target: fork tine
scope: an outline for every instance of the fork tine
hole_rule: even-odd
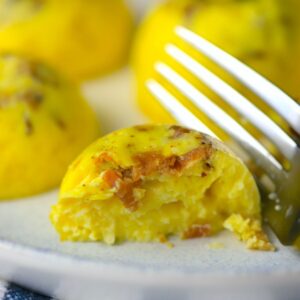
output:
[[[167,80],[201,110],[220,127],[236,140],[250,155],[256,159],[256,163],[263,168],[270,177],[277,182],[282,180],[283,168],[275,158],[251,135],[233,119],[194,87],[182,77],[165,64],[161,63],[157,63],[154,68]],[[186,122],[188,120],[182,120]]]
[[[203,54],[222,67],[235,77],[267,103],[280,115],[284,118],[297,133],[300,134],[300,106],[291,98],[269,81],[247,66],[235,58],[193,32],[181,26],[175,28],[176,34]]]
[[[292,160],[297,150],[297,144],[274,122],[266,115],[248,100],[226,83],[177,47],[169,43],[166,47],[166,52],[173,58],[182,65],[199,79],[202,81],[215,92],[224,100],[233,107],[241,114],[265,134],[280,150],[288,159]]]
[[[151,79],[146,82],[146,85],[149,90],[156,98],[178,122],[189,128],[205,133],[214,137],[218,138],[213,132],[196,117],[186,108],[174,97],[163,87],[156,81]]]

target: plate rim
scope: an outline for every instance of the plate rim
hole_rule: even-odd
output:
[[[250,272],[240,273],[233,272],[223,273],[200,273],[193,272],[191,273],[173,269],[155,270],[155,268],[130,266],[130,264],[106,263],[100,260],[81,257],[77,255],[66,254],[50,250],[24,245],[0,238],[0,260],[12,261],[18,266],[22,265],[36,270],[56,272],[62,274],[73,274],[80,269],[80,276],[96,279],[103,279],[107,280],[134,284],[138,283],[142,285],[169,286],[193,287],[206,286],[212,282],[224,285],[229,284],[233,281],[243,285],[256,284],[263,282],[263,284],[270,283],[270,284],[287,282],[287,277],[290,284],[294,286],[299,285],[300,270],[281,270],[276,272],[264,271],[257,273]]]

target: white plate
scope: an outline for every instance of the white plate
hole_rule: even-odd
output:
[[[247,250],[227,232],[213,238],[206,238],[187,241],[175,241],[175,248],[170,249],[160,244],[149,244],[127,243],[116,246],[107,246],[100,243],[61,243],[48,218],[50,207],[57,199],[57,190],[42,195],[15,201],[0,202],[0,276],[62,299],[197,299],[201,298],[217,299],[222,295],[223,300],[226,294],[229,299],[259,299],[296,299],[300,292],[300,255],[291,249],[282,247],[275,241],[279,250],[274,253],[255,252]],[[82,88],[102,121],[105,132],[122,127],[144,122],[143,118],[135,107],[131,89],[132,83],[127,69],[110,77],[90,83]],[[213,241],[223,242],[225,249],[211,250],[208,245]]]

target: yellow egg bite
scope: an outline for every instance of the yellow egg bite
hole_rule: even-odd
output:
[[[123,0],[37,0],[26,0],[18,1],[0,0],[0,52],[11,52],[30,56],[45,61],[74,80],[83,80],[93,76],[99,75],[120,67],[126,60],[133,24],[132,17]]]
[[[300,90],[296,75],[300,68],[296,67],[298,59],[294,55],[297,47],[296,34],[288,24],[283,24],[283,15],[277,0],[250,0],[246,1],[230,0],[169,0],[164,2],[152,11],[145,19],[141,25],[136,37],[132,55],[132,63],[136,79],[138,103],[145,114],[155,121],[168,123],[173,121],[146,88],[145,81],[151,78],[157,80],[188,107],[222,138],[227,138],[206,115],[197,111],[194,106],[189,103],[183,95],[169,85],[155,70],[154,66],[157,61],[162,61],[171,67],[194,85],[201,91],[243,124],[256,136],[262,136],[247,120],[243,119],[223,101],[200,81],[193,76],[166,53],[165,47],[168,42],[176,45],[227,82],[256,104],[260,108],[283,126],[288,127],[272,110],[229,75],[177,37],[174,31],[176,26],[181,25],[186,27],[210,41],[247,64],[262,74],[296,98],[300,96]]]
[[[58,202],[52,209],[50,217],[62,240],[79,241],[103,241],[108,244],[124,241],[137,241],[141,242],[158,241],[166,241],[169,235],[178,235],[184,239],[214,235],[225,227],[234,232],[243,240],[249,249],[274,250],[261,228],[260,205],[260,198],[254,179],[244,164],[219,141],[199,132],[175,125],[146,125],[119,130],[103,137],[94,143],[81,154],[70,167],[63,181]]]
[[[60,77],[56,72],[44,65],[34,61],[11,55],[1,55],[0,60],[0,172],[0,199],[15,198],[35,194],[57,186],[60,182],[68,166],[83,149],[99,136],[98,122],[93,112],[82,97],[77,87],[70,84]]]

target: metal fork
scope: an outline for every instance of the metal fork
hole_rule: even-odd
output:
[[[263,170],[274,183],[275,189],[267,194],[265,201],[265,217],[279,239],[283,244],[292,245],[300,234],[300,152],[299,143],[284,131],[265,114],[241,94],[190,56],[173,44],[167,44],[165,50],[173,59],[205,84],[223,100],[249,121],[265,135],[289,161],[291,166],[291,170],[286,170],[283,166],[267,149],[244,128],[223,110],[216,105],[189,82],[165,63],[160,61],[155,64],[155,69],[165,80],[179,91],[199,109],[235,140],[251,157],[254,163]],[[213,44],[184,27],[180,26],[175,28],[175,32],[181,39],[225,70],[246,86],[279,114],[297,134],[300,134],[300,105],[266,79],[238,60]],[[164,87],[152,78],[146,82],[147,87],[152,94],[179,123],[186,126],[214,136],[216,135],[184,106]]]

